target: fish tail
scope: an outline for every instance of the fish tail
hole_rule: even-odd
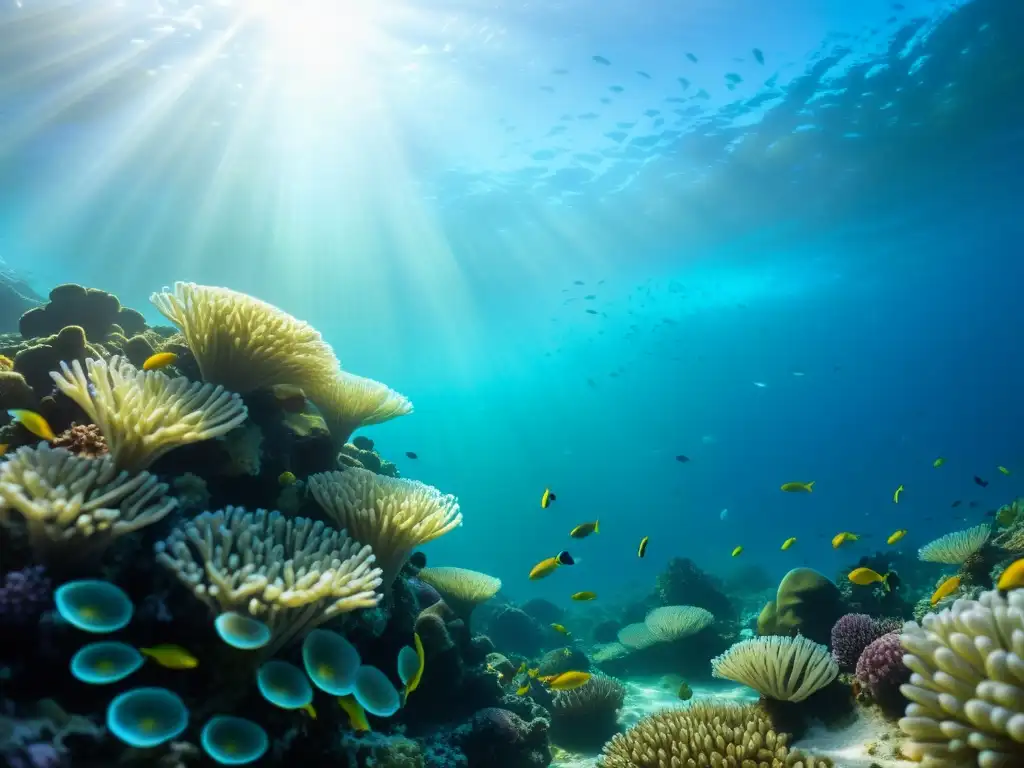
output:
[[[595,521],[594,529],[594,533],[599,533],[599,520]]]
[[[812,492],[815,481],[812,481],[807,484],[807,488],[808,492]]]
[[[884,589],[887,593],[891,592],[891,588],[889,584],[889,579],[891,572],[884,574],[882,580],[882,584]]]

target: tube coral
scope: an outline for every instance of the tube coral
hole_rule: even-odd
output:
[[[279,513],[260,509],[250,513],[241,508],[229,507],[221,511],[204,513],[174,530],[169,538],[157,545],[157,561],[175,573],[179,580],[214,611],[246,613],[268,624],[273,639],[264,647],[267,656],[336,615],[377,605],[381,596],[374,591],[381,585],[381,570],[375,567],[371,548],[353,541],[347,535],[305,518],[287,518]]]
[[[99,428],[106,440],[110,454],[119,468],[130,471],[140,471],[164,454],[179,446],[222,436],[246,421],[248,411],[239,396],[211,384],[193,383],[182,377],[172,378],[159,371],[140,371],[123,358],[114,355],[109,361],[88,359],[86,375],[78,361],[61,364],[62,371],[50,374],[59,390],[79,405]]]
[[[745,640],[735,644],[711,662],[713,677],[727,679],[750,687],[767,698],[780,701],[799,702],[832,682],[838,675],[838,667],[826,647],[799,635],[795,637],[773,636]]]
[[[324,417],[334,443],[338,447],[344,445],[356,429],[385,422],[412,412],[414,407],[409,399],[379,382],[336,369],[332,374],[322,376],[310,385],[308,395]]]

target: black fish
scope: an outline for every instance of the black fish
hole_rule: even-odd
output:
[[[418,455],[414,452],[410,451],[408,451],[404,454],[410,459],[414,459],[412,460],[418,459]]]
[[[636,71],[637,75],[646,79],[650,80],[651,78],[650,74],[647,73],[643,71]]]
[[[606,65],[606,66],[611,64],[610,60],[604,57],[599,55],[594,55],[596,56],[592,56],[592,60],[597,64]]]
[[[695,63],[698,61],[697,57],[693,54],[688,52],[687,51],[686,56],[691,62]]]
[[[961,505],[962,501],[960,500],[955,500],[951,505],[952,508],[955,508]]]
[[[969,502],[969,507],[970,509],[974,509],[978,507],[978,502],[973,500]]]
[[[585,300],[593,300],[597,298],[598,297],[594,294],[589,294],[584,297]]]
[[[574,565],[575,563],[574,559],[568,551],[562,551],[558,553],[557,558],[558,562],[562,565]]]
[[[752,52],[755,59],[759,64],[764,64],[764,56],[762,51],[757,48],[753,48]]]
[[[586,312],[587,313],[594,315],[596,315],[599,313],[595,310],[591,309],[587,309]]]
[[[686,463],[690,461],[689,457],[681,454],[674,457],[677,462],[683,463]]]
[[[976,484],[982,487],[987,487],[989,483],[985,480],[984,480],[977,476],[974,476],[973,479]]]
[[[584,281],[580,280],[575,280],[573,285],[582,286],[585,284]]]

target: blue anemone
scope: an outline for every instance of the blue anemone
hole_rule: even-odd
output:
[[[369,713],[379,717],[388,717],[397,712],[401,705],[399,693],[385,674],[375,667],[363,664],[355,675],[354,695],[359,704]]]
[[[360,664],[360,656],[355,648],[343,635],[327,630],[317,629],[309,633],[304,640],[302,651],[303,661],[307,674],[316,686],[333,696],[341,696],[352,693],[355,682],[355,676]]]
[[[57,610],[61,617],[79,629],[94,633],[109,633],[117,631],[127,626],[133,616],[133,606],[129,598],[120,588],[106,581],[94,580],[79,580],[64,584],[56,590],[54,597]]]
[[[246,615],[234,612],[226,612],[219,615],[215,620],[215,627],[218,634],[225,643],[235,648],[245,650],[253,650],[261,648],[269,643],[272,633],[270,629],[264,622]]]
[[[108,729],[118,738],[133,747],[142,748],[154,747],[178,736],[186,729],[188,721],[188,712],[182,700],[171,691],[161,688],[136,688],[118,696],[108,705],[106,721]]]
[[[201,731],[201,743],[204,749],[213,760],[224,765],[243,765],[259,759],[265,754],[269,746],[269,739],[263,728],[250,720],[232,716],[218,715],[210,719]]]
[[[75,678],[89,684],[105,684],[117,682],[129,676],[143,665],[144,659],[141,653],[131,646],[120,642],[103,641],[89,644],[79,650],[71,660],[70,671]]]
[[[257,672],[257,681],[260,692],[269,702],[284,709],[297,709],[305,707],[311,703],[313,696],[313,690],[305,674],[295,665],[279,660],[272,660],[262,665]]]

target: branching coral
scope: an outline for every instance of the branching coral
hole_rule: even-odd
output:
[[[140,371],[123,358],[114,355],[109,361],[88,359],[86,375],[78,361],[60,364],[63,371],[50,373],[58,389],[79,405],[99,428],[106,440],[110,454],[119,468],[131,471],[143,470],[162,455],[179,446],[222,436],[246,421],[248,411],[239,396],[211,384],[193,383],[184,378],[171,378],[159,371]]]
[[[826,647],[798,635],[794,637],[771,636],[745,640],[735,644],[724,653],[711,661],[713,677],[728,679],[750,687],[767,698],[780,701],[799,702],[832,682],[838,674],[838,667]]]
[[[956,600],[952,607],[925,616],[920,624],[907,623],[900,638],[905,652],[903,662],[912,672],[910,682],[900,687],[904,696],[911,701],[899,725],[910,740],[903,748],[906,756],[932,767],[975,765],[986,768],[1024,764],[1024,590],[1015,590],[1004,597],[995,591],[983,593],[978,600]]]
[[[169,487],[145,471],[135,475],[118,470],[111,456],[95,459],[79,457],[62,448],[52,448],[45,442],[36,446],[21,448],[0,465],[0,522],[6,521],[11,510],[17,511],[25,520],[32,549],[37,558],[52,565],[88,558],[100,554],[114,538],[140,529],[161,520],[176,506],[177,501],[164,495]]]
[[[957,565],[961,565],[982,548],[987,542],[991,532],[989,524],[982,524],[968,529],[947,534],[927,544],[919,549],[918,554],[919,559],[923,561]]]
[[[670,642],[690,636],[699,632],[712,624],[715,617],[708,611],[702,608],[686,605],[660,607],[651,611],[645,618],[645,623],[653,636],[660,642]]]
[[[413,409],[412,403],[404,396],[379,382],[336,369],[311,383],[308,391],[309,397],[324,416],[335,445],[339,448],[346,443],[353,432],[358,428],[378,424],[412,413]]]
[[[151,301],[163,315],[179,327],[200,368],[204,381],[222,385],[232,391],[244,393],[279,384],[289,384],[303,387],[339,369],[338,361],[330,347],[314,328],[271,305],[247,295],[223,288],[178,282],[173,289],[151,295]]]
[[[372,547],[382,571],[385,589],[389,588],[413,550],[451,531],[463,522],[457,499],[451,495],[446,495],[431,486],[416,481],[381,476],[367,470],[352,467],[340,472],[328,472],[309,476],[308,487],[314,498],[339,528],[344,528],[359,541]]]
[[[289,642],[299,639],[322,622],[343,613],[375,606],[379,601],[380,569],[375,567],[371,548],[354,541],[342,533],[305,518],[286,518],[279,513],[262,510],[250,513],[241,508],[230,507],[216,512],[206,512],[173,531],[170,537],[157,545],[157,560],[216,612],[245,612],[269,625],[273,637],[265,653],[269,655]]]
[[[500,579],[472,570],[455,567],[422,568],[417,577],[436,589],[441,595],[444,601],[457,616],[468,623],[472,610],[478,605],[490,599],[500,590],[502,583]]]
[[[753,705],[736,705],[711,702],[699,702],[688,708],[664,711],[644,718],[625,733],[616,735],[605,747],[597,764],[603,768],[674,768],[686,766],[703,766],[757,768],[776,768],[801,765],[810,768],[819,768],[830,765],[828,761],[802,755],[789,749],[787,745],[788,735],[774,732],[768,717]]]

